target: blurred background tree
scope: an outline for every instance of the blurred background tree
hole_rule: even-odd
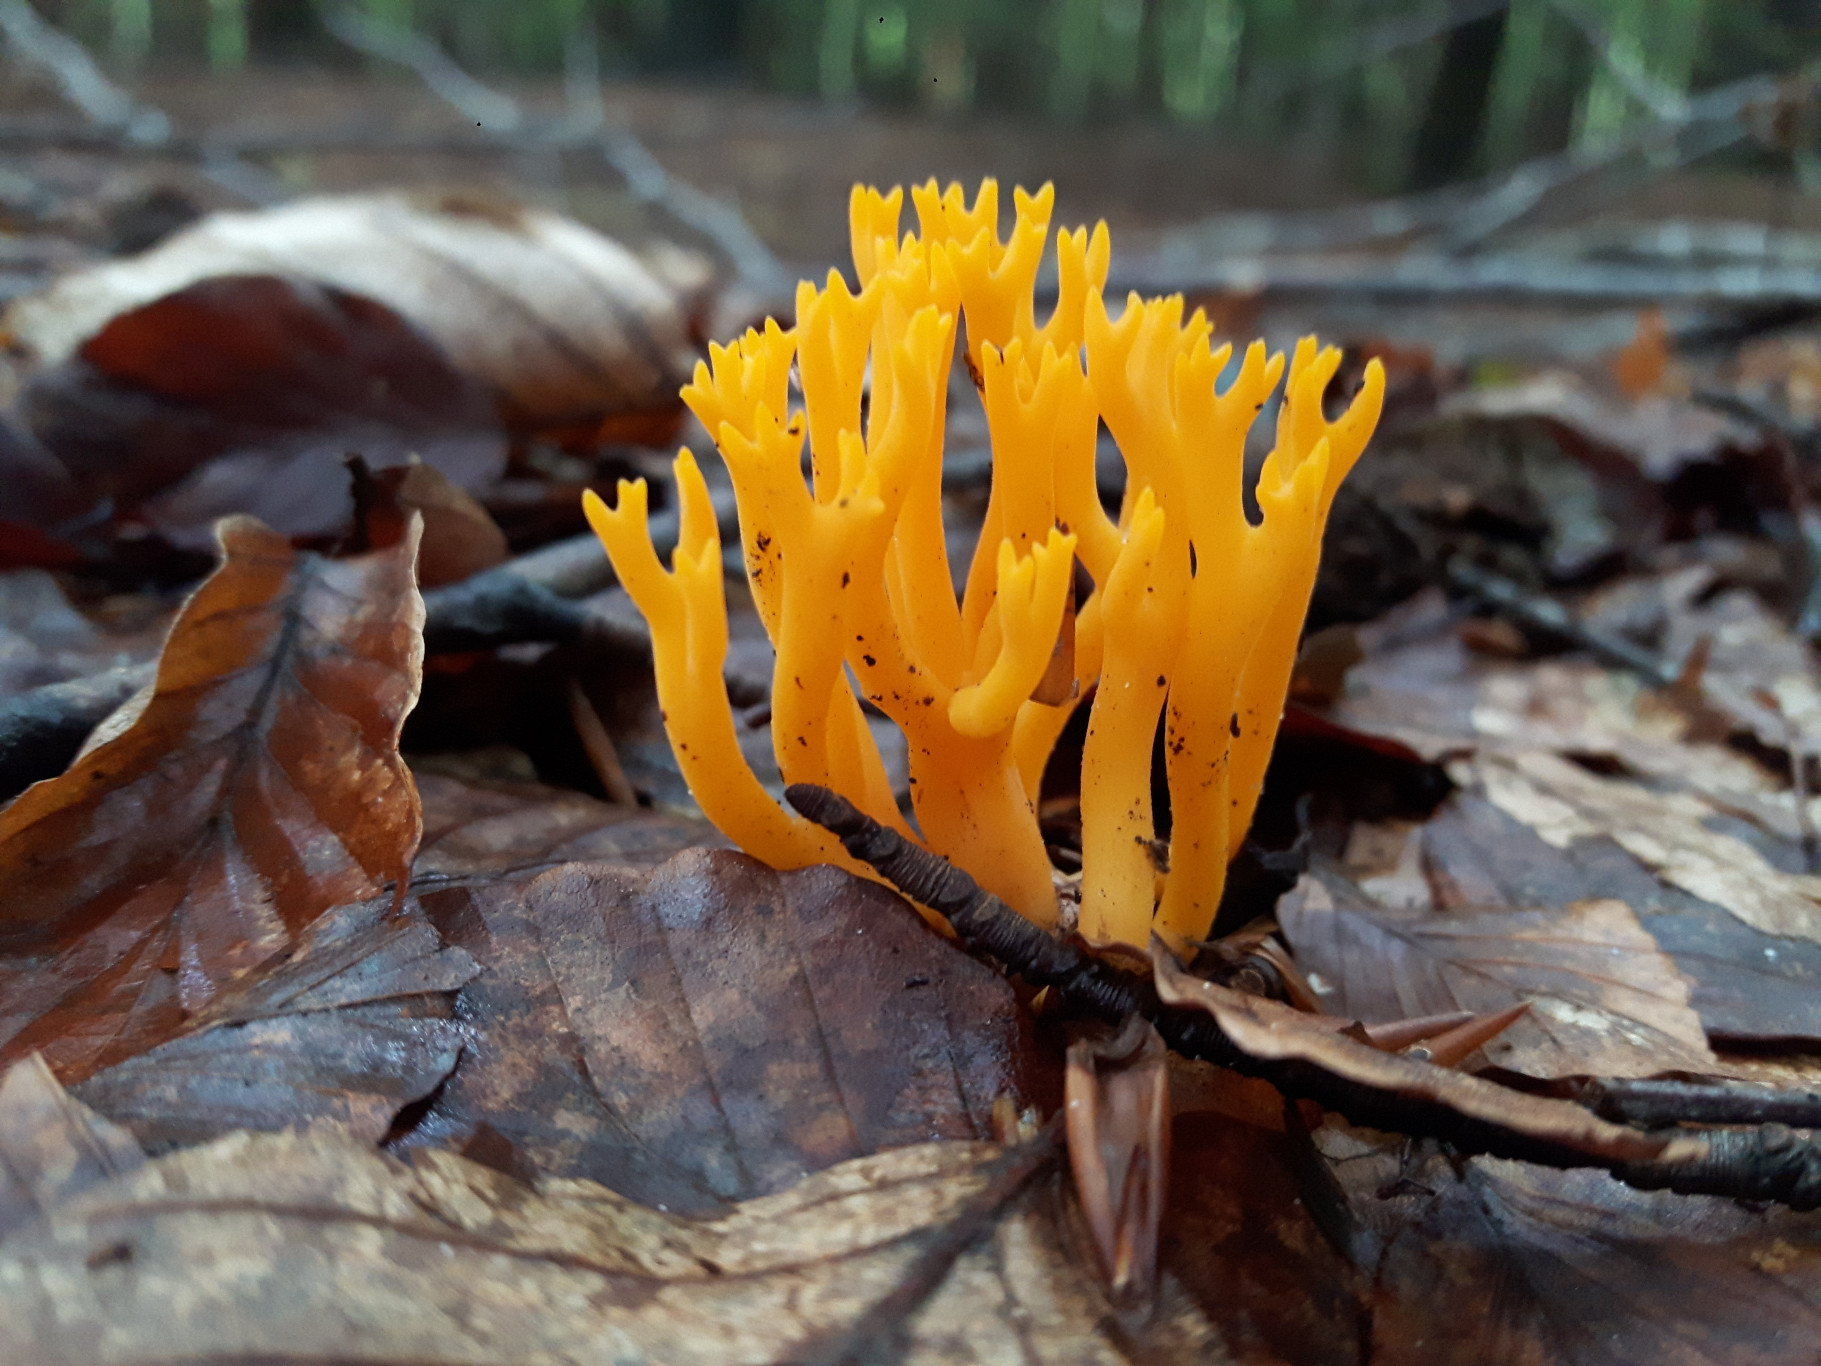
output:
[[[1691,91],[1756,72],[1790,70],[1821,52],[1821,0],[511,0],[323,0],[351,4],[431,36],[474,71],[528,77],[558,73],[578,33],[591,35],[609,73],[753,80],[770,88],[838,102],[857,100],[949,117],[976,112],[1078,123],[1152,119],[1211,134],[1232,133],[1323,152],[1368,190],[1423,189],[1561,148],[1600,146],[1637,120],[1671,116]],[[317,9],[303,0],[40,0],[47,16],[127,70],[148,63],[205,63],[217,70],[264,62],[357,60],[324,32]]]

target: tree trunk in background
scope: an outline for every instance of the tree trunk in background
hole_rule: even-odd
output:
[[[1412,154],[1408,188],[1416,190],[1430,189],[1460,178],[1470,170],[1485,122],[1494,76],[1506,28],[1507,12],[1504,8],[1459,26],[1450,33]]]

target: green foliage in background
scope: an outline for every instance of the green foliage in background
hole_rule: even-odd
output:
[[[478,71],[556,73],[579,32],[591,35],[608,71],[746,74],[777,89],[840,101],[860,99],[943,115],[983,110],[1075,122],[1143,118],[1344,149],[1364,179],[1381,187],[1488,169],[1565,145],[1598,146],[1639,120],[1669,113],[1691,90],[1760,70],[1785,70],[1821,51],[1821,5],[1802,0],[1012,0],[322,0],[363,6],[377,17],[418,28]],[[39,0],[51,17],[125,67],[152,59],[202,61],[219,70],[258,60],[352,60],[324,35],[309,0]]]

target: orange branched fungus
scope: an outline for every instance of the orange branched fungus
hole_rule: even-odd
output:
[[[989,179],[969,207],[959,187],[912,190],[921,232],[898,235],[902,194],[856,188],[849,208],[858,293],[838,273],[799,288],[794,329],[770,324],[712,352],[682,395],[718,444],[737,494],[745,563],[755,605],[777,651],[771,712],[774,749],[785,780],[832,786],[877,819],[908,834],[862,708],[869,702],[904,729],[919,838],[1039,924],[1056,923],[1058,898],[1033,806],[1046,760],[1076,704],[1092,695],[1081,781],[1083,848],[1080,931],[1092,942],[1144,945],[1154,929],[1178,945],[1205,936],[1262,789],[1335,489],[1362,452],[1382,405],[1383,373],[1374,361],[1349,409],[1330,422],[1323,401],[1341,357],[1305,338],[1287,361],[1255,341],[1235,366],[1200,310],[1185,319],[1182,298],[1130,299],[1115,318],[1102,301],[1110,254],[1106,225],[1057,234],[1057,307],[1038,325],[1033,290],[1048,231],[1053,193],[1016,194],[1012,236],[999,239],[997,187]],[[685,449],[675,462],[683,531],[668,573],[648,540],[644,483],[621,483],[617,509],[588,494],[587,516],[652,630],[660,703],[684,775],[709,818],[749,852],[778,867],[851,862],[828,835],[777,805],[742,759],[721,674],[728,643],[718,530],[695,458]],[[993,480],[979,545],[959,596],[951,578],[941,507],[943,432],[959,322],[992,440]],[[1257,524],[1244,511],[1244,452],[1249,431],[1282,382],[1274,446],[1256,477]],[[1103,510],[1095,483],[1095,445],[1103,422],[1128,467],[1125,503],[1116,519]],[[1162,720],[1173,819],[1167,859],[1158,856],[1151,804],[1152,746]],[[1071,630],[1075,690],[1065,701],[1046,675]],[[1070,617],[1077,559],[1095,587]]]

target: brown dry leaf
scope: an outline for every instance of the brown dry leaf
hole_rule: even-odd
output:
[[[1724,909],[1763,934],[1821,942],[1821,876],[1782,872],[1745,840],[1708,827],[1715,808],[1688,792],[1660,793],[1630,782],[1603,777],[1554,754],[1482,755],[1471,767],[1472,780],[1500,810],[1532,828],[1549,844],[1563,849],[1579,840],[1606,836],[1667,882]]]
[[[1726,1200],[1634,1191],[1597,1172],[1565,1172],[1494,1159],[1475,1159],[1459,1174],[1442,1158],[1411,1166],[1394,1147],[1335,1164],[1356,1213],[1379,1231],[1385,1250],[1369,1270],[1376,1284],[1368,1348],[1371,1360],[1416,1361],[1443,1366],[1637,1366],[1807,1366],[1821,1337],[1821,1224],[1812,1216],[1776,1210],[1753,1214]]]
[[[73,1101],[64,1091],[40,1056],[34,1055],[17,1062],[0,1075],[0,1241],[86,1188],[138,1169],[145,1159],[132,1135]]]
[[[588,1175],[649,1204],[696,1213],[783,1188],[808,1173],[857,1155],[934,1137],[973,1138],[992,1135],[992,1103],[1002,1093],[1050,1108],[1059,1097],[1055,1069],[1004,979],[934,935],[908,905],[881,887],[826,867],[779,874],[737,853],[694,850],[647,874],[609,866],[572,864],[529,879],[427,893],[424,907],[447,941],[465,947],[486,969],[462,997],[478,1032],[467,1057],[407,1141],[463,1148],[511,1170]]]
[[[15,336],[47,363],[63,361],[118,316],[212,277],[235,274],[294,276],[377,302],[420,329],[468,376],[491,383],[517,418],[539,428],[591,424],[629,409],[674,412],[689,353],[684,316],[671,292],[621,245],[553,212],[449,196],[437,199],[381,194],[306,199],[268,210],[215,214],[138,257],[107,263],[65,278],[45,293],[13,303],[5,320]]]
[[[216,1000],[225,985],[288,948],[322,912],[404,882],[421,829],[416,791],[396,748],[400,728],[419,691],[423,605],[412,578],[417,524],[398,545],[360,558],[331,562],[294,551],[284,539],[250,519],[233,518],[218,529],[225,562],[184,605],[160,660],[155,689],[110,721],[68,772],[22,793],[0,816],[0,1059],[40,1049],[63,1078],[78,1079],[163,1041]]]
[[[1665,882],[1609,838],[1591,838],[1560,847],[1547,843],[1534,829],[1502,811],[1482,793],[1470,789],[1455,793],[1404,847],[1417,849],[1418,876],[1430,891],[1435,909],[1560,907],[1591,898],[1613,898],[1630,907],[1644,928],[1694,983],[1690,1000],[1709,1036],[1763,1041],[1821,1037],[1821,944],[1763,935],[1726,911]]]
[[[1558,910],[1400,911],[1371,904],[1332,870],[1317,870],[1278,906],[1278,917],[1303,969],[1321,984],[1323,1010],[1373,1023],[1460,1010],[1486,1014],[1526,1000],[1532,1009],[1485,1050],[1494,1062],[1510,1070],[1548,1077],[1569,1075],[1642,1076],[1668,1070],[1711,1071],[1718,1065],[1689,1001],[1689,982],[1620,900],[1606,899],[1577,902]]]
[[[421,887],[454,878],[520,873],[572,861],[608,862],[643,868],[656,866],[687,847],[725,847],[725,837],[704,820],[653,808],[631,808],[598,800],[582,793],[533,782],[466,780],[420,766],[413,769],[423,805],[424,837],[413,867],[413,880]]]
[[[1701,677],[1703,695],[1739,727],[1773,751],[1794,749],[1810,756],[1821,752],[1821,676],[1809,646],[1753,593],[1735,588],[1669,614],[1662,650],[1669,659],[1686,660],[1699,645],[1709,650]]]
[[[1181,1115],[1172,1134],[1172,1168],[1160,1252],[1165,1279],[1177,1279],[1216,1325],[1234,1357],[1249,1362],[1290,1362],[1302,1366],[1365,1366],[1361,1335],[1371,1316],[1367,1282],[1337,1249],[1314,1215],[1306,1162],[1285,1136],[1212,1115]],[[1267,1083],[1257,1083],[1274,1098],[1280,1126],[1284,1102]]]
[[[1400,740],[1431,760],[1467,752],[1525,752],[1541,750],[1611,761],[1659,785],[1687,790],[1719,810],[1742,818],[1793,847],[1803,833],[1788,780],[1734,747],[1703,737],[1682,705],[1643,684],[1634,674],[1576,656],[1519,662],[1487,659],[1465,647],[1438,592],[1414,601],[1360,631],[1367,657],[1349,671],[1347,687],[1325,714],[1342,725]],[[1755,687],[1798,678],[1800,647],[1779,624],[1780,642],[1754,624],[1749,633],[1769,647],[1760,651],[1728,644],[1713,686],[1734,706],[1735,724],[1774,746],[1788,745],[1790,720],[1748,697]],[[1695,608],[1690,600],[1712,577],[1698,568],[1652,580],[1627,581],[1654,598],[1669,623],[1698,622],[1717,641],[1716,614],[1730,620],[1739,615],[1734,607]],[[1782,683],[1794,715],[1805,715],[1800,686]],[[1678,647],[1691,647],[1700,630],[1677,624]],[[1741,675],[1748,666],[1760,669],[1755,681]],[[1821,816],[1821,800],[1810,805]]]
[[[1548,371],[1516,384],[1476,389],[1443,401],[1441,414],[1502,422],[1538,420],[1575,443],[1624,456],[1653,485],[1667,482],[1688,465],[1717,460],[1730,452],[1759,450],[1763,438],[1747,426],[1690,401],[1661,393],[1646,394],[1634,403],[1602,394],[1568,371]]]
[[[1654,394],[1685,396],[1688,386],[1686,378],[1675,366],[1670,334],[1662,308],[1651,307],[1639,311],[1634,339],[1613,355],[1609,368],[1621,393],[1634,403]]]
[[[202,543],[216,517],[246,512],[289,534],[321,536],[342,533],[349,521],[350,497],[344,459],[357,451],[372,465],[399,464],[415,453],[464,487],[483,487],[505,467],[505,438],[488,387],[456,369],[436,343],[383,304],[310,281],[275,275],[212,275],[110,318],[68,358],[32,377],[20,402],[37,435],[90,498],[150,523],[179,544]]]
[[[389,544],[397,538],[403,520],[415,511],[423,520],[417,570],[419,586],[427,589],[457,582],[504,562],[510,553],[506,536],[483,505],[434,467],[414,458],[409,463],[366,473],[364,461],[357,464],[356,524],[366,537],[366,544]],[[364,478],[372,480],[373,506],[365,510],[367,526],[360,526],[366,493],[360,486]]]
[[[158,1159],[137,1172],[62,1203],[44,1223],[0,1247],[0,1342],[33,1366],[222,1359],[526,1363],[636,1360],[657,1363],[773,1363],[861,1359],[923,1364],[1004,1361],[1034,1364],[1227,1361],[1213,1329],[1168,1279],[1156,1319],[1135,1334],[1116,1326],[1093,1275],[1069,1253],[1055,1174],[1037,1169],[1025,1152],[978,1143],[931,1143],[849,1162],[701,1223],[639,1205],[593,1182],[560,1179],[530,1186],[449,1153],[419,1152],[410,1166],[326,1127],[298,1135],[234,1136]]]
[[[402,1107],[427,1095],[453,1071],[470,1034],[453,1016],[453,995],[480,970],[468,953],[443,944],[414,901],[397,914],[389,896],[335,909],[308,926],[295,952],[271,970],[241,981],[179,1037],[98,1073],[73,1088],[79,1099],[128,1128],[148,1146],[201,1142],[236,1129],[275,1130],[329,1118],[373,1143],[385,1137]]]

